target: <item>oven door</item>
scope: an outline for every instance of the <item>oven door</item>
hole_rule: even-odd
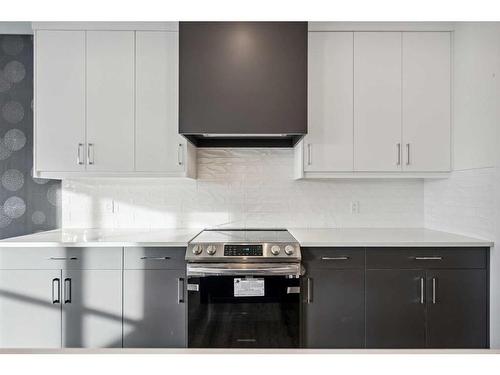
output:
[[[195,348],[298,348],[300,343],[300,278],[295,272],[297,264],[285,272],[283,265],[275,264],[266,266],[260,265],[256,267],[245,265],[205,265],[201,266],[208,272],[201,272],[199,267],[196,272],[188,269],[188,346]]]

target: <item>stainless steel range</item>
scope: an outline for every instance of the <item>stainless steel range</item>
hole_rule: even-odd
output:
[[[189,243],[186,254],[188,283],[188,347],[247,347],[270,348],[282,347],[287,348],[299,346],[300,319],[300,277],[302,273],[300,245],[288,231],[279,229],[273,230],[206,230],[202,232]]]

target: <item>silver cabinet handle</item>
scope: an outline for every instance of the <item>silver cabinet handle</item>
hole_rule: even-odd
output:
[[[94,165],[94,144],[92,143],[88,143],[87,152],[87,161],[89,165]]]
[[[425,302],[424,291],[425,287],[424,283],[425,281],[423,277],[421,277],[420,280],[420,304],[424,304]]]
[[[313,302],[312,289],[312,280],[311,278],[307,278],[307,291],[306,302],[307,304],[311,304]]]
[[[84,144],[82,143],[78,143],[77,154],[77,164],[79,165],[83,165],[84,163],[85,162],[81,159],[82,149],[84,146]]]
[[[397,161],[396,165],[399,166],[401,165],[401,143],[397,143]]]
[[[184,303],[184,278],[178,278],[178,304]]]
[[[47,259],[52,260],[56,260],[60,261],[69,260],[78,260],[78,258],[76,257],[50,257]]]
[[[308,143],[307,146],[307,156],[308,154],[307,161],[308,159],[307,164],[307,165],[311,165],[312,163],[312,144]]]
[[[441,260],[444,258],[440,256],[417,256],[416,255],[415,260]]]
[[[144,256],[139,258],[142,260],[168,260],[171,258],[166,256],[164,257],[154,257]]]
[[[178,144],[178,165],[182,165],[183,163],[183,146],[182,144]]]
[[[410,165],[411,164],[410,155],[410,143],[408,143],[406,144],[407,154],[407,158],[406,165]]]
[[[335,261],[336,260],[348,260],[351,258],[347,256],[340,256],[338,257],[322,257],[321,260],[327,260],[327,261],[331,260]]]
[[[432,279],[432,303],[435,304],[436,304],[436,279],[434,276]]]
[[[56,304],[60,303],[60,293],[61,295],[60,287],[60,279],[58,278],[54,278],[52,281],[52,303],[55,304]]]
[[[64,303],[67,304],[71,303],[72,301],[72,283],[71,278],[65,278],[64,281]]]

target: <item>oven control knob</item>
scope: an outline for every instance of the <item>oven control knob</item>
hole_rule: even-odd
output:
[[[271,247],[271,253],[276,256],[279,255],[281,249],[280,248],[278,245],[275,245]]]
[[[216,246],[210,245],[209,245],[206,250],[209,255],[214,255],[216,252]]]
[[[287,245],[284,250],[286,254],[287,255],[289,256],[294,254],[294,247],[291,245]]]
[[[194,255],[198,255],[202,253],[203,249],[202,246],[198,245],[195,245],[192,250],[192,251]]]

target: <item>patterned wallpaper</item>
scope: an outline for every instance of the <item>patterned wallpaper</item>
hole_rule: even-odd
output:
[[[0,239],[59,227],[60,211],[60,182],[55,180],[37,179],[32,178],[33,138],[33,43],[31,35],[0,35]]]

